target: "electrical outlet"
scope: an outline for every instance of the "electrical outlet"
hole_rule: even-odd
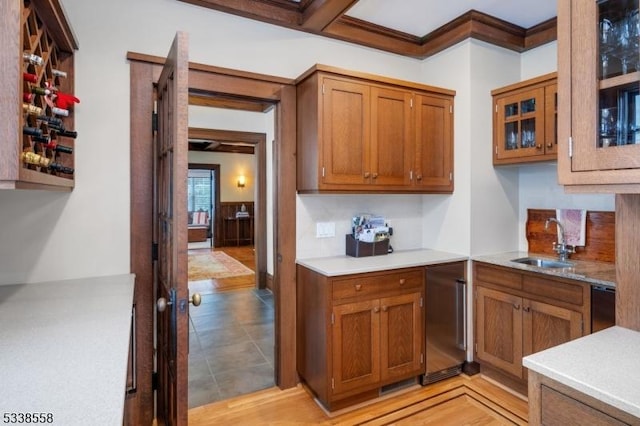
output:
[[[335,236],[335,222],[316,222],[316,238],[327,238]]]

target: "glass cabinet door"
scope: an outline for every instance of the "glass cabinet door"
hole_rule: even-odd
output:
[[[572,3],[571,20],[572,29],[571,46],[572,77],[571,100],[572,171],[608,170],[640,168],[640,88],[639,84],[640,66],[640,18],[637,0],[593,0]]]
[[[496,112],[497,116],[495,133],[496,143],[496,156],[500,159],[505,159],[533,155],[539,155],[544,153],[544,88],[540,88],[496,99]]]

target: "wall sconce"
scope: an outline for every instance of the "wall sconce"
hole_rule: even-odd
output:
[[[239,175],[238,178],[237,182],[237,186],[240,188],[244,188],[245,186],[246,180],[244,175]]]

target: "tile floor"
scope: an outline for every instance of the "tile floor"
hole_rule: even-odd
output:
[[[189,397],[189,409],[197,406],[274,386],[274,307],[273,296],[270,290],[243,289],[202,295],[202,305],[190,310]]]

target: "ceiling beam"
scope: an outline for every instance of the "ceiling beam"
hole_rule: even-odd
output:
[[[305,8],[301,16],[301,26],[304,30],[316,33],[320,33],[330,24],[338,19],[352,6],[358,1],[356,0],[312,0]]]

